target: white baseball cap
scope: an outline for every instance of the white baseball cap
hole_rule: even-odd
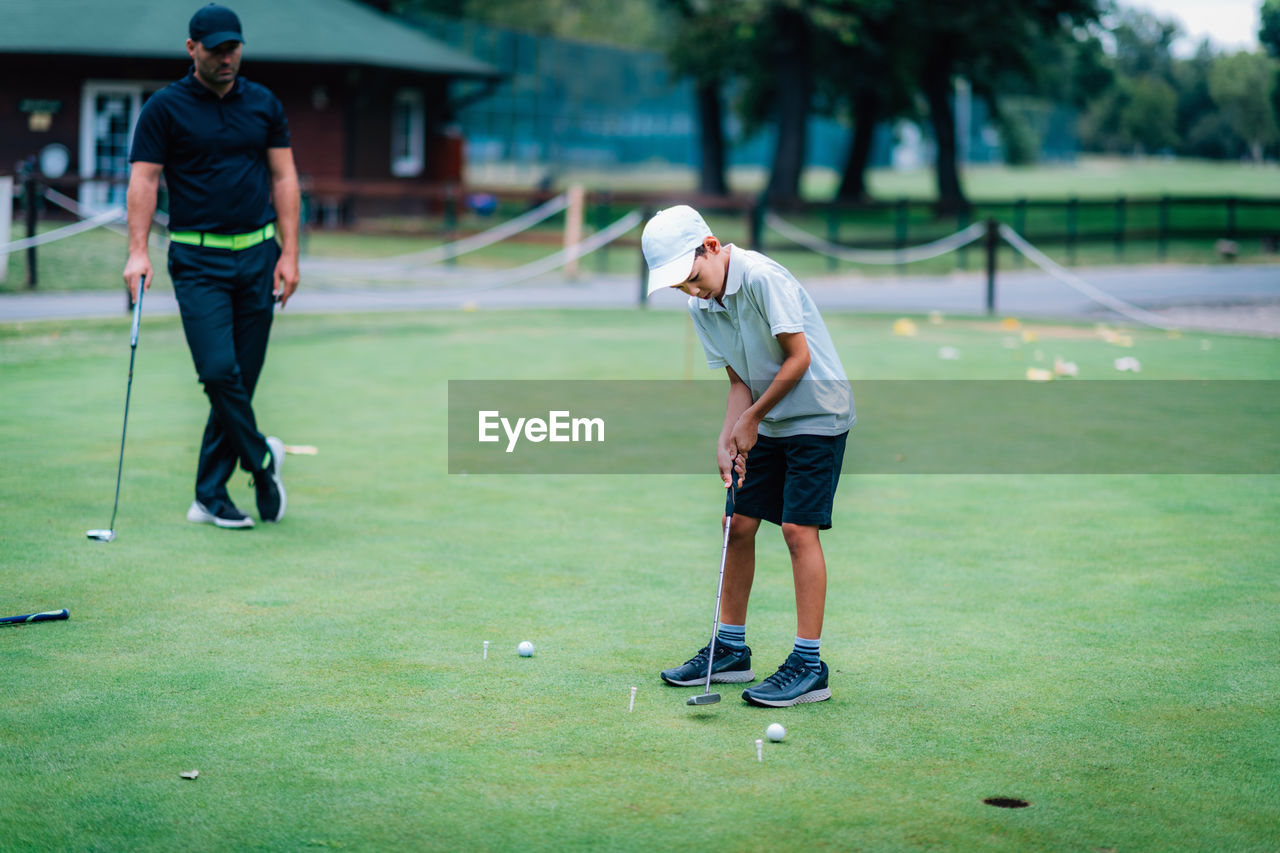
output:
[[[648,293],[678,285],[687,280],[692,270],[696,250],[712,232],[700,214],[688,205],[679,205],[661,210],[648,221],[642,235],[642,251],[649,269]]]

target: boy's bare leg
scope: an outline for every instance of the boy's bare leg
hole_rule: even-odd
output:
[[[720,608],[721,622],[733,625],[745,625],[749,598],[754,578],[755,562],[755,536],[761,523],[759,519],[735,513],[732,519],[725,568],[725,575]]]
[[[827,581],[825,559],[819,538],[819,528],[815,525],[803,525],[784,523],[782,527],[785,540],[791,554],[797,611],[797,637],[819,640],[822,632]]]

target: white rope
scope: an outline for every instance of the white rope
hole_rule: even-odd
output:
[[[548,256],[512,269],[493,271],[489,274],[475,277],[458,270],[451,270],[450,274],[455,280],[466,279],[457,282],[462,287],[438,290],[439,295],[464,297],[468,294],[517,284],[554,270],[591,253],[619,238],[637,226],[643,219],[643,213],[638,209],[630,212],[604,229],[577,243]],[[375,274],[361,273],[362,279],[396,280]],[[422,279],[421,270],[416,270],[415,278]]]
[[[86,212],[86,208],[74,199],[51,188],[46,188],[44,195],[46,199],[79,217],[83,219],[89,217],[90,213]],[[153,217],[153,222],[167,228],[169,220],[168,214],[162,211],[156,211]]]
[[[513,236],[564,210],[569,204],[568,193],[563,193],[539,206],[481,233],[423,251],[385,259],[405,263],[432,264],[483,248]]]
[[[1086,296],[1118,313],[1143,324],[1166,330],[1176,329],[1162,317],[1109,294],[1092,285],[1062,267],[1028,242],[1009,226],[1000,223],[999,233],[1006,242],[1046,272]]]
[[[106,225],[111,222],[121,220],[124,216],[124,209],[117,207],[76,223],[39,235],[0,245],[0,254],[19,251],[29,248],[42,245],[73,236]]]
[[[853,263],[873,265],[889,265],[921,261],[937,257],[960,248],[982,237],[986,227],[981,223],[975,223],[951,235],[920,246],[891,250],[856,250],[835,244],[808,233],[785,221],[771,211],[765,213],[765,224],[786,238],[815,252]]]
[[[367,276],[375,272],[381,277],[403,273],[415,266],[429,266],[480,249],[509,238],[564,210],[569,204],[568,193],[562,193],[539,206],[481,233],[422,251],[386,258],[365,260],[348,258],[322,259],[310,259],[303,265],[307,272],[345,272]]]
[[[630,212],[604,229],[573,245],[542,259],[497,274],[487,283],[468,289],[473,290],[488,289],[516,284],[561,267],[590,253],[619,238],[637,226],[643,219],[643,213],[638,209]]]

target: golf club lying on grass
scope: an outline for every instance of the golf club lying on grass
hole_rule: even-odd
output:
[[[110,526],[106,529],[91,529],[86,532],[87,538],[101,542],[111,542],[115,537],[114,524],[118,508],[121,478],[132,378],[139,332],[140,316],[145,288],[145,276],[139,278],[138,296],[134,305],[130,343],[131,349],[124,415],[114,503]]]
[[[69,618],[69,611],[65,608],[60,610],[5,617],[0,617],[0,625],[9,624],[21,624],[44,621],[64,620]]]
[[[730,497],[724,524],[724,533],[712,634],[709,646],[707,672],[704,693],[690,697],[687,701],[687,705],[706,705],[718,703],[721,699],[720,693],[712,693],[710,689],[716,641],[720,623],[720,605],[731,524],[734,510],[737,473],[731,473],[734,484],[730,489]]]

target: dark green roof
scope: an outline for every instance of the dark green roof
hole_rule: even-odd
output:
[[[499,76],[498,70],[380,12],[350,0],[227,0],[242,22],[246,60],[365,65],[471,77]],[[184,59],[188,20],[202,4],[201,0],[8,0],[0,18],[0,54],[46,54]]]

